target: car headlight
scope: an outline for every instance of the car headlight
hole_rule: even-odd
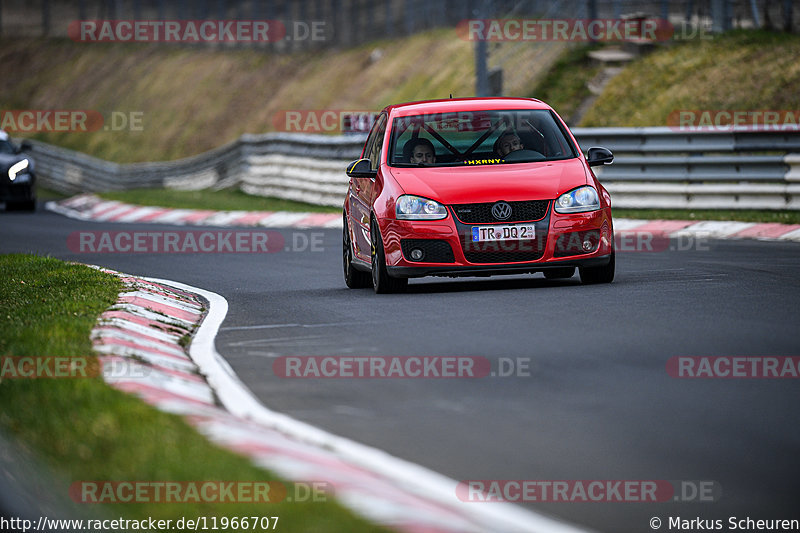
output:
[[[402,195],[397,199],[396,206],[396,218],[408,220],[435,220],[442,219],[447,217],[447,210],[443,205],[436,201],[421,197],[412,195]]]
[[[28,159],[23,159],[10,167],[8,171],[8,176],[11,181],[15,181],[17,174],[28,168],[29,164]]]
[[[596,190],[590,186],[583,186],[563,194],[556,200],[554,209],[558,213],[575,213],[591,211],[600,209],[599,197]]]

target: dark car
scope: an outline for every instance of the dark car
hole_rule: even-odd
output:
[[[6,132],[0,130],[0,203],[5,204],[6,210],[17,208],[33,211],[36,207],[36,197],[34,165],[33,159],[26,152],[30,152],[31,146],[27,141],[23,141],[19,146],[10,141]]]

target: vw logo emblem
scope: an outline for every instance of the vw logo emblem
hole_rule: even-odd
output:
[[[495,219],[500,220],[505,220],[509,218],[512,213],[512,209],[509,203],[503,202],[498,202],[493,205],[491,212]]]

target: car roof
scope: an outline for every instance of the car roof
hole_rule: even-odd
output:
[[[472,112],[486,110],[536,109],[552,109],[547,104],[539,100],[531,98],[487,97],[483,98],[458,98],[418,101],[387,106],[383,111],[394,117],[438,113]]]

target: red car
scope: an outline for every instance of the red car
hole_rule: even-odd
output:
[[[615,271],[613,228],[609,194],[596,178],[590,167],[612,162],[613,154],[605,148],[590,148],[585,158],[566,125],[550,106],[538,100],[517,98],[468,98],[419,102],[388,106],[377,116],[359,159],[348,165],[349,189],[344,205],[343,262],[346,285],[351,288],[373,287],[376,293],[402,292],[412,276],[478,276],[540,272],[549,279],[573,277],[577,266],[583,283],[610,283]]]

